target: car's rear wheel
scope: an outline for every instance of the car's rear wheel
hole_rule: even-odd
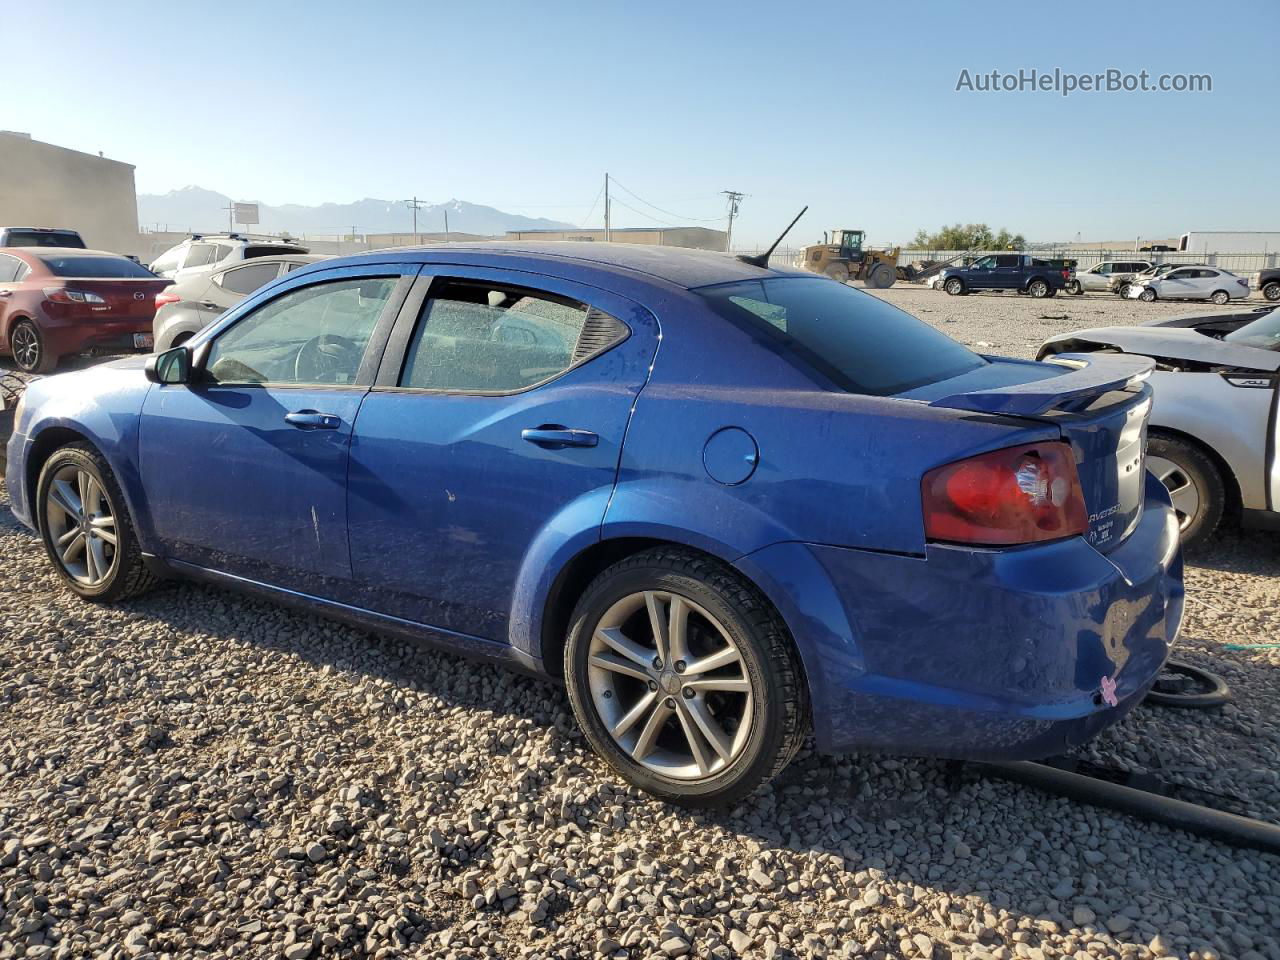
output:
[[[1197,446],[1173,437],[1153,434],[1148,440],[1146,466],[1164,485],[1169,492],[1178,520],[1181,540],[1185,548],[1193,549],[1203,544],[1215,531],[1222,519],[1226,502],[1225,483],[1214,462]]]
[[[886,264],[878,264],[870,271],[865,285],[873,289],[886,289],[892,287],[898,278],[894,270]]]
[[[943,286],[945,291],[950,295],[957,296],[965,293],[965,285],[959,278],[951,278],[946,280]]]
[[[1280,300],[1280,281],[1272,281],[1262,286],[1262,293],[1265,299],[1269,301],[1275,301]]]
[[[41,374],[51,372],[56,365],[58,357],[50,353],[43,337],[37,326],[31,320],[23,319],[15,323],[10,333],[10,351],[16,365],[25,372]]]
[[[849,271],[846,265],[842,263],[832,263],[827,266],[824,271],[828,277],[841,283],[847,282],[849,278]]]
[[[1148,287],[1143,289],[1139,295],[1140,300],[1148,303],[1153,302],[1158,298],[1156,293],[1152,288]]]
[[[1035,279],[1028,285],[1027,292],[1034,298],[1043,298],[1049,295],[1050,291],[1049,283],[1041,279]]]
[[[1212,293],[1210,300],[1217,305],[1224,305],[1228,303],[1230,299],[1229,294],[1225,291],[1220,290]]]
[[[146,569],[121,489],[104,458],[88,444],[74,444],[60,448],[44,463],[37,485],[37,519],[46,550],[63,582],[75,593],[88,600],[111,602],[140,594],[153,585],[156,578]]]
[[[572,707],[592,747],[611,767],[632,784],[665,799],[698,806],[733,804],[782,770],[798,750],[809,728],[808,697],[798,657],[783,624],[758,591],[716,560],[677,548],[661,548],[626,559],[604,571],[586,590],[575,609],[565,655],[565,678]]]

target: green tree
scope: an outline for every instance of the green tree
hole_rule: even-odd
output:
[[[1021,234],[1014,234],[1004,228],[994,232],[986,223],[956,224],[945,226],[933,234],[924,229],[917,231],[913,243],[916,248],[938,250],[995,250],[1012,248],[1020,249],[1026,245],[1025,237]]]

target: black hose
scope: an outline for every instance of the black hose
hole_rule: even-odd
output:
[[[1169,660],[1160,672],[1177,674],[1189,678],[1197,683],[1201,689],[1193,693],[1184,693],[1160,689],[1160,679],[1145,698],[1145,702],[1165,706],[1189,708],[1205,708],[1223,705],[1231,699],[1231,691],[1224,679],[1217,675],[1184,662]]]
[[[1146,820],[1157,822],[1195,834],[1221,840],[1229,844],[1280,854],[1280,825],[1244,817],[1033,762],[974,763],[979,771],[995,777],[1023,784],[1076,800],[1110,808]]]

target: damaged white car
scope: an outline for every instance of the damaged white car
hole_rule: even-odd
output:
[[[1184,545],[1192,548],[1206,541],[1227,513],[1237,514],[1243,525],[1280,529],[1280,467],[1276,462],[1280,441],[1280,308],[1265,307],[1224,314],[1197,314],[1151,321],[1141,325],[1086,329],[1051,338],[1040,347],[1039,359],[1062,353],[1116,352],[1152,357],[1158,365],[1151,378],[1155,398],[1148,431],[1147,466],[1168,487],[1179,518]]]

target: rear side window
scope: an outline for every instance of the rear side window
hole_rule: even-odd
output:
[[[1001,255],[996,258],[998,267],[1017,267],[1021,265],[1021,260],[1020,256],[1014,255]]]
[[[155,275],[146,268],[135,262],[124,257],[104,256],[79,256],[75,255],[59,256],[48,254],[40,254],[40,260],[56,275],[62,277],[87,278],[122,278],[155,279]]]
[[[234,293],[248,295],[267,283],[276,278],[280,265],[275,262],[253,264],[224,271],[216,280],[219,286]]]
[[[581,361],[622,340],[628,329],[615,319],[574,300],[531,289],[471,281],[444,281],[427,301],[407,354],[400,381],[402,387],[487,394],[516,392],[549,380]]]
[[[17,258],[10,256],[0,254],[0,284],[6,284],[14,282],[17,276],[19,267],[23,265]]]
[[[717,314],[765,335],[786,358],[849,392],[888,396],[962,374],[986,364],[983,358],[901,310],[856,289],[819,278],[794,278],[745,281],[696,290]]]

